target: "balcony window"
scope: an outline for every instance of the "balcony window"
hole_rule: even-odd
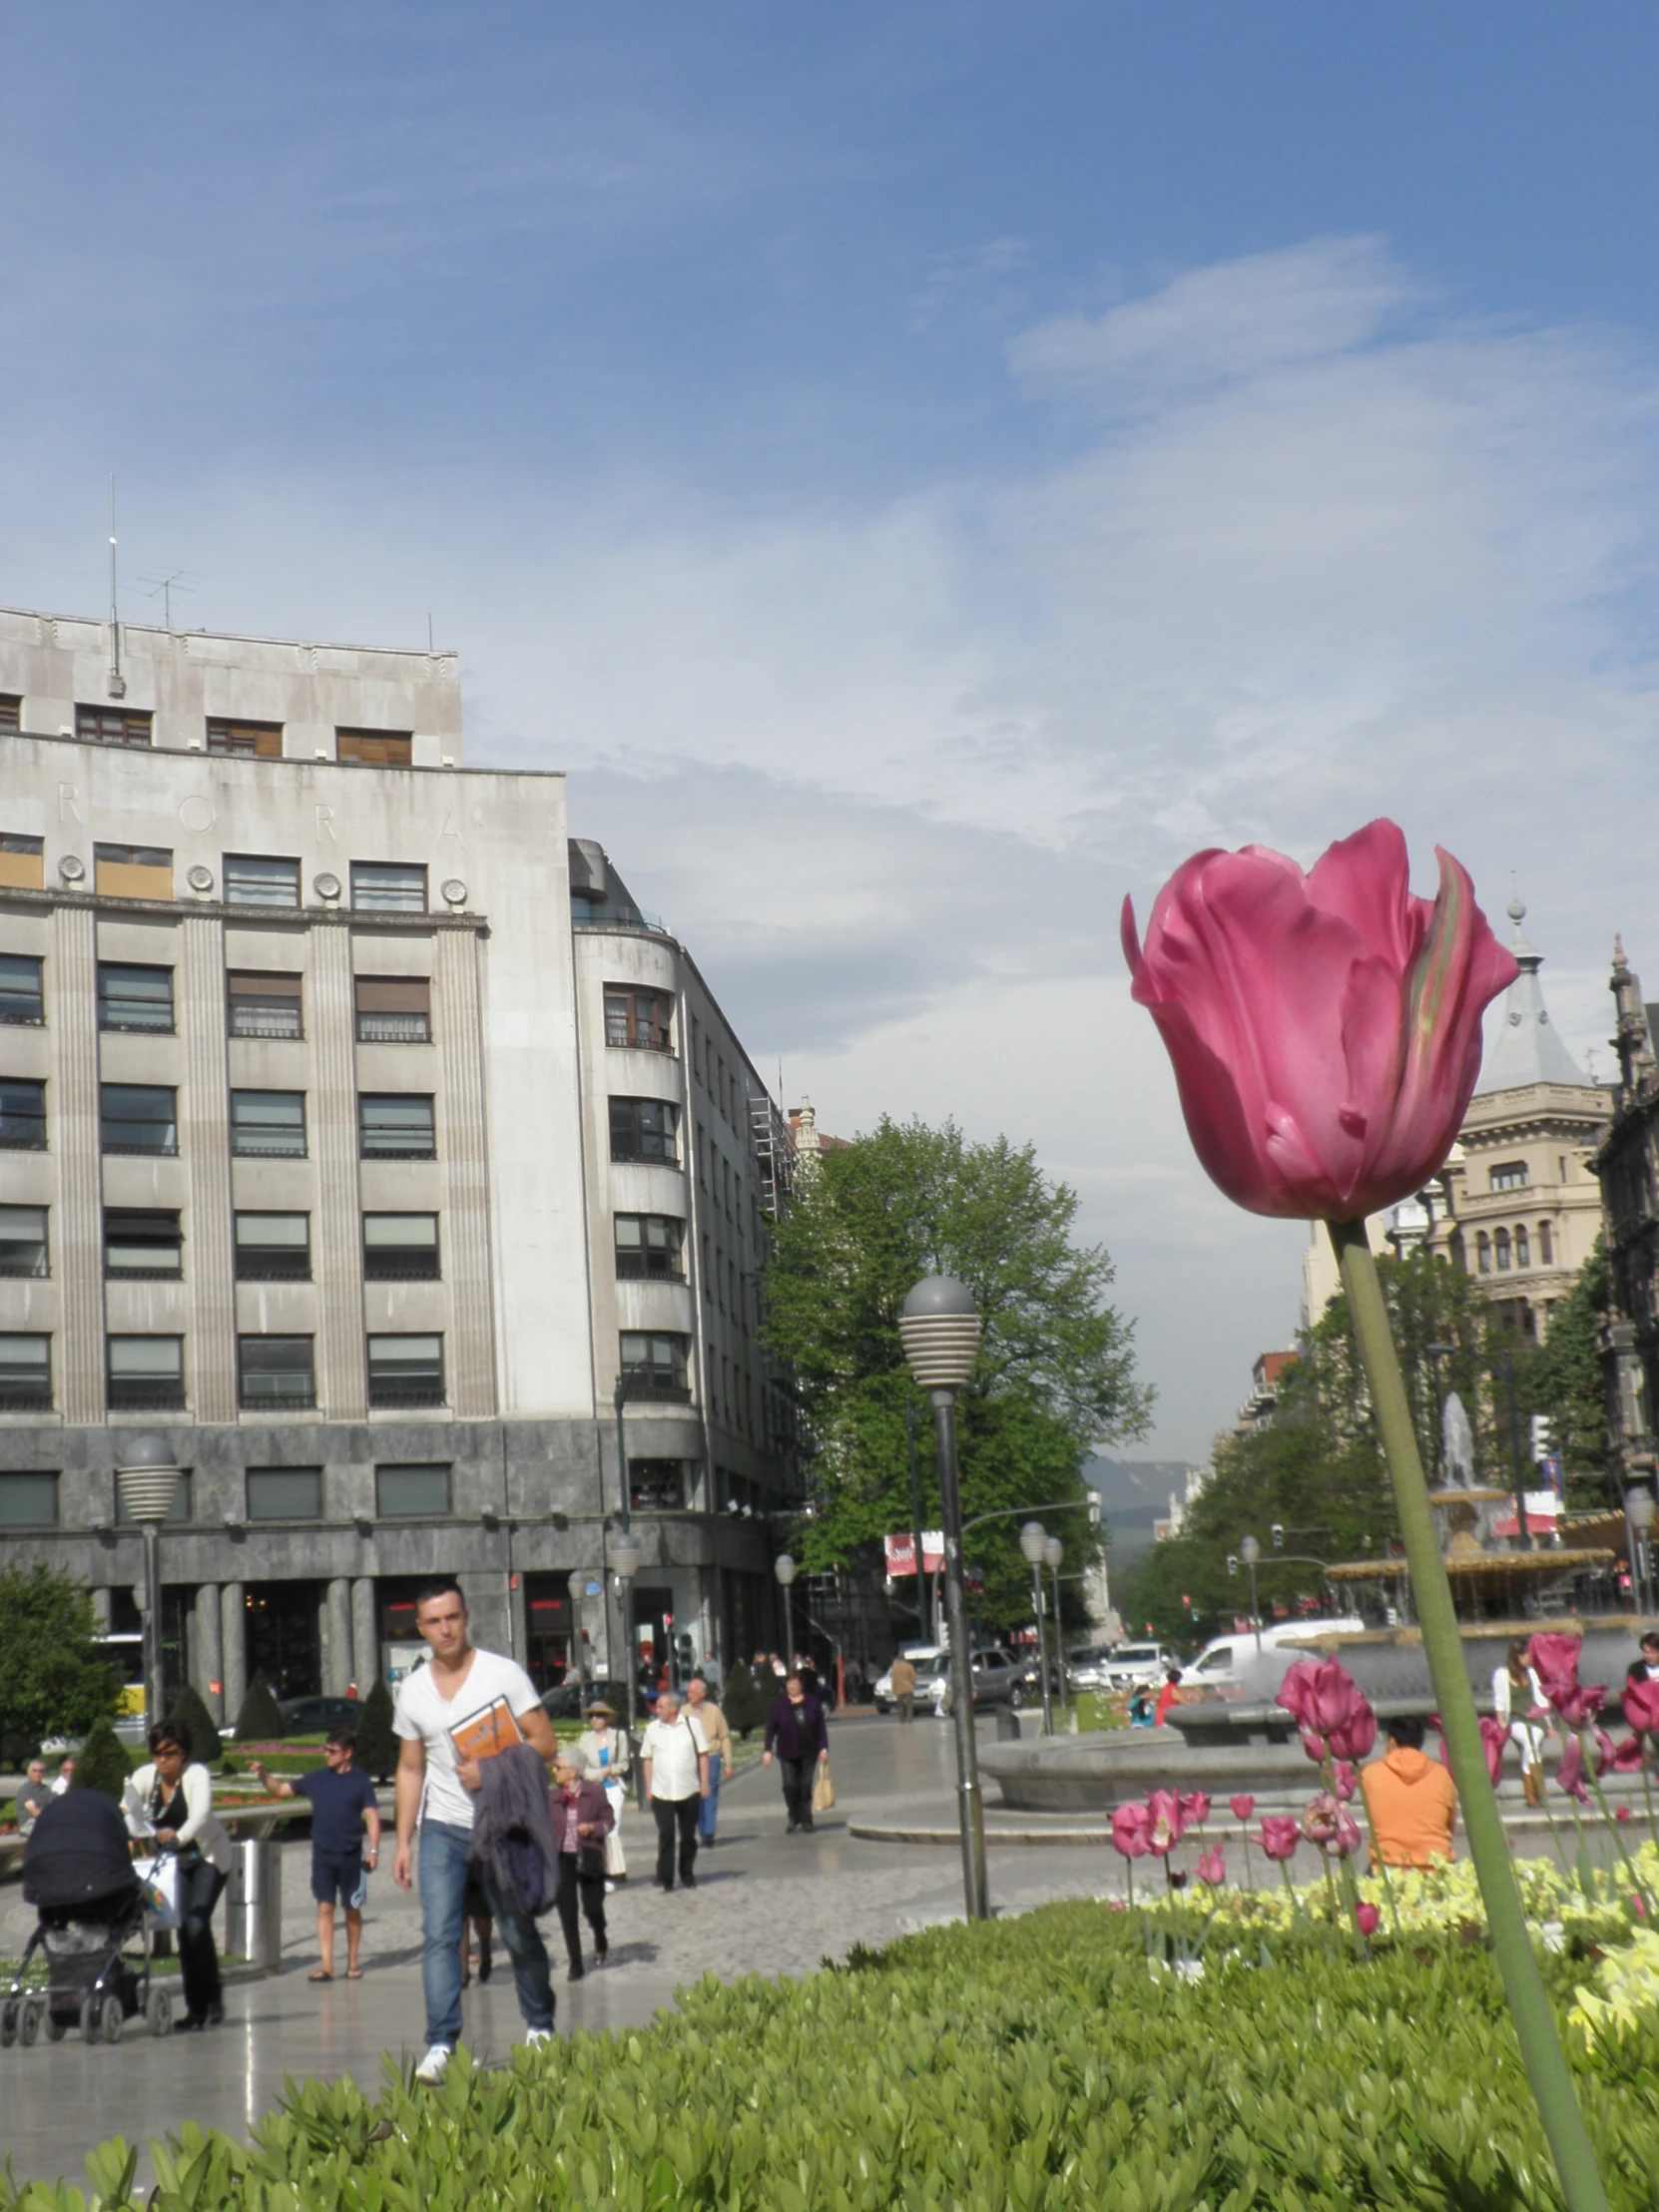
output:
[[[388,1335],[368,1337],[368,1400],[370,1407],[383,1408],[441,1406],[445,1401],[441,1335]]]
[[[44,1278],[49,1275],[48,1208],[33,1206],[0,1205],[0,1278]]]
[[[431,1040],[430,1002],[429,978],[380,978],[361,976],[354,979],[356,1036],[358,1043],[426,1043]]]
[[[108,1402],[111,1410],[184,1409],[186,1401],[183,1367],[183,1339],[179,1337],[139,1336],[108,1338]]]
[[[297,908],[300,902],[300,865],[298,859],[264,855],[226,854],[223,860],[224,899],[228,905]]]
[[[0,1025],[21,1026],[38,1026],[44,1024],[43,964],[41,958],[22,955],[0,954]]]
[[[620,1363],[626,1397],[634,1399],[687,1402],[691,1395],[688,1380],[688,1338],[679,1334],[623,1332],[620,1337]]]
[[[307,1153],[304,1092],[294,1091],[233,1090],[231,1094],[231,1152],[237,1157],[305,1158]]]
[[[239,1212],[234,1216],[235,1272],[239,1281],[309,1281],[312,1273],[309,1246],[309,1216],[303,1212],[290,1213]]]
[[[173,971],[168,967],[99,961],[98,972],[99,1027],[105,1031],[171,1034],[174,1030]]]
[[[687,1478],[687,1462],[681,1459],[641,1459],[629,1458],[630,1507],[635,1511],[656,1512],[684,1510],[690,1502],[690,1485]]]
[[[1499,1228],[1494,1235],[1494,1244],[1496,1264],[1498,1272],[1508,1272],[1511,1267],[1511,1245],[1509,1233],[1506,1228]]]
[[[1514,1233],[1514,1249],[1515,1265],[1517,1269],[1529,1268],[1531,1263],[1529,1231],[1525,1224],[1517,1226]]]
[[[173,1502],[164,1526],[186,1525],[193,1520],[194,1485],[192,1469],[181,1469],[175,1488]],[[135,1525],[123,1497],[121,1486],[118,1479],[115,1483],[115,1506],[114,1519],[117,1525]]]
[[[247,1472],[246,1485],[247,1518],[250,1522],[267,1521],[320,1520],[322,1511],[322,1471],[320,1467],[250,1468]]]
[[[53,1403],[50,1349],[51,1341],[47,1334],[0,1334],[0,1411],[50,1410]]]
[[[0,1528],[14,1529],[56,1527],[59,1523],[59,1474],[54,1471],[20,1471],[0,1473]]]
[[[1482,1230],[1476,1237],[1477,1273],[1483,1276],[1490,1275],[1492,1268],[1491,1240],[1488,1233]]]
[[[447,1463],[382,1464],[375,1469],[377,1516],[384,1518],[441,1517],[450,1514],[451,1468]]]
[[[46,1148],[45,1083],[38,1080],[0,1078],[0,1150],[42,1149]]]
[[[108,745],[148,749],[153,744],[153,717],[149,712],[77,705],[75,712],[75,734],[78,739]]]
[[[280,759],[283,751],[283,726],[279,723],[243,722],[209,717],[206,728],[208,754],[216,756],[246,758]]]
[[[141,900],[171,900],[173,896],[173,852],[167,848],[99,843],[94,846],[94,887],[97,894]]]
[[[228,976],[228,1027],[232,1037],[296,1040],[302,1036],[301,975],[269,971],[232,971]]]
[[[412,765],[412,733],[359,729],[336,728],[336,762],[376,767],[407,767]]]
[[[1552,1226],[1547,1220],[1538,1224],[1539,1254],[1540,1265],[1548,1267],[1553,1265],[1553,1241]]]
[[[432,1213],[374,1213],[364,1215],[364,1276],[369,1281],[437,1280],[440,1274],[437,1215]]]
[[[649,1161],[677,1165],[679,1109],[671,1102],[653,1099],[614,1097],[609,1101],[611,1156],[614,1162]]]
[[[21,728],[22,695],[0,694],[0,732],[18,732]]]
[[[111,1279],[168,1280],[182,1277],[182,1237],[179,1212],[166,1210],[106,1209],[104,1220],[106,1277]]]
[[[0,888],[8,888],[40,890],[44,888],[43,838],[19,833],[0,832]],[[0,721],[0,730],[6,726]]]
[[[684,1222],[671,1216],[617,1215],[614,1222],[617,1278],[685,1281],[683,1249]]]
[[[1489,1189],[1495,1192],[1526,1188],[1529,1183],[1529,1168],[1525,1160],[1493,1166],[1489,1172]]]
[[[606,985],[604,995],[606,1046],[672,1051],[673,998],[666,993],[617,985]]]
[[[359,1097],[360,1154],[363,1158],[428,1159],[435,1157],[435,1126],[431,1094],[366,1094]]]
[[[175,1156],[179,1149],[175,1090],[171,1087],[106,1084],[100,1085],[102,1146],[103,1153]]]
[[[422,864],[352,862],[350,867],[351,901],[353,910],[424,913],[427,909],[427,870]]]
[[[238,1341],[240,1390],[238,1399],[242,1409],[278,1412],[312,1407],[315,1403],[313,1341],[309,1336],[241,1336]]]

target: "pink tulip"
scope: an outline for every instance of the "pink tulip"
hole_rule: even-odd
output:
[[[1253,1817],[1256,1801],[1252,1795],[1235,1795],[1230,1800],[1230,1808],[1235,1818],[1241,1822],[1247,1822]]]
[[[1632,1817],[1630,1807],[1620,1806],[1614,1809],[1614,1819],[1621,1824],[1628,1824]]]
[[[1609,1770],[1620,1774],[1638,1772],[1643,1764],[1642,1739],[1636,1736],[1626,1737],[1615,1746],[1606,1732],[1598,1727],[1596,1731],[1597,1747],[1596,1773],[1599,1778]]]
[[[1527,1663],[1538,1676],[1547,1696],[1553,1683],[1576,1687],[1578,1666],[1582,1643],[1582,1637],[1558,1632],[1540,1632],[1533,1635],[1529,1642]]]
[[[1179,1794],[1178,1803],[1183,1833],[1189,1829],[1201,1827],[1209,1817],[1212,1802],[1207,1795],[1201,1792]]]
[[[1112,1814],[1112,1842],[1115,1849],[1129,1861],[1144,1856],[1150,1848],[1151,1816],[1145,1804],[1130,1804],[1117,1807]]]
[[[1631,1901],[1632,1907],[1637,1917],[1644,1920],[1647,1918],[1648,1910],[1645,1901],[1640,1894],[1633,1894]]]
[[[1570,1728],[1581,1727],[1591,1720],[1599,1710],[1606,1696],[1605,1686],[1550,1685],[1549,1700]]]
[[[1376,1906],[1368,1902],[1361,1902],[1355,1908],[1355,1917],[1360,1933],[1368,1938],[1376,1933],[1381,1921],[1381,1914]]]
[[[1626,1680],[1620,1697],[1626,1724],[1639,1735],[1659,1733],[1659,1680]]]
[[[1198,1858],[1195,1871],[1198,1879],[1212,1889],[1220,1887],[1226,1880],[1225,1852],[1219,1846],[1201,1854]]]
[[[1375,1746],[1379,1732],[1379,1724],[1374,1710],[1362,1696],[1353,1715],[1345,1724],[1332,1731],[1330,1738],[1331,1750],[1336,1757],[1356,1764],[1368,1757]]]
[[[1357,1790],[1359,1777],[1356,1770],[1348,1761],[1336,1760],[1333,1769],[1333,1793],[1339,1801],[1346,1804],[1352,1800]]]
[[[1338,1662],[1299,1661],[1289,1669],[1275,1701],[1297,1720],[1310,1755],[1323,1760],[1326,1742],[1336,1732],[1347,1730],[1368,1707],[1347,1670]],[[1313,1751],[1310,1739],[1319,1740],[1320,1750]]]
[[[1555,1779],[1557,1786],[1581,1804],[1589,1803],[1589,1791],[1583,1779],[1585,1761],[1582,1744],[1574,1733],[1567,1737],[1557,1769]]]
[[[1340,1857],[1347,1858],[1361,1850],[1363,1841],[1362,1832],[1353,1817],[1343,1807],[1337,1813],[1336,1831],[1329,1849],[1334,1849]]]
[[[1491,934],[1462,866],[1441,850],[1439,893],[1432,903],[1410,895],[1405,837],[1392,822],[1379,821],[1329,848],[1311,871],[1264,847],[1202,851],[1183,863],[1155,899],[1142,949],[1130,900],[1125,899],[1121,934],[1136,1001],[1151,1010],[1172,1060],[1189,1134],[1206,1172],[1235,1203],[1258,1213],[1302,1219],[1357,1219],[1414,1193],[1444,1164],[1481,1065],[1481,1010],[1518,972]]]
[[[1259,1839],[1264,1855],[1271,1861],[1286,1862],[1293,1858],[1301,1840],[1301,1831],[1296,1819],[1289,1816],[1265,1816],[1261,1823]]]
[[[1500,1778],[1508,1732],[1493,1716],[1481,1716],[1479,1723],[1482,1746],[1490,1779],[1495,1785]]]
[[[1322,1792],[1311,1800],[1302,1818],[1301,1829],[1307,1840],[1323,1849],[1328,1848],[1336,1839],[1342,1811],[1332,1794]]]
[[[1148,1848],[1156,1855],[1166,1857],[1180,1839],[1184,1829],[1180,1799],[1176,1793],[1160,1790],[1151,1793],[1147,1801],[1147,1809],[1150,1821]]]

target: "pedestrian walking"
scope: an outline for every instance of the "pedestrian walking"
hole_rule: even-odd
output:
[[[551,1809],[560,1858],[556,1901],[567,1949],[569,1980],[581,1979],[585,1972],[578,1931],[578,1905],[593,1934],[596,1960],[603,1964],[609,1951],[605,1904],[604,1842],[612,1824],[612,1812],[604,1789],[592,1778],[587,1756],[578,1746],[561,1747],[555,1761],[555,1788]]]
[[[699,1843],[702,1848],[713,1848],[716,1840],[720,1785],[723,1773],[730,1772],[734,1757],[732,1737],[721,1707],[709,1697],[706,1680],[698,1674],[687,1687],[687,1708],[701,1727],[708,1749],[709,1792],[702,1801],[699,1823]]]
[[[178,1945],[187,2011],[180,2028],[201,2030],[224,2020],[223,1987],[211,1920],[233,1863],[229,1836],[213,1810],[211,1777],[205,1764],[192,1763],[189,1730],[183,1722],[163,1719],[148,1732],[150,1763],[137,1769],[126,1785],[122,1804],[130,1836],[153,1840],[158,1853],[171,1853],[177,1861]]]
[[[616,1712],[604,1701],[597,1701],[587,1709],[588,1728],[578,1740],[578,1747],[587,1754],[591,1774],[603,1787],[613,1815],[613,1825],[606,1837],[606,1880],[610,1887],[627,1878],[627,1864],[621,1836],[621,1820],[627,1797],[627,1785],[631,1767],[630,1747],[626,1734],[616,1731]]]
[[[336,1902],[345,1915],[347,1979],[361,1978],[360,1951],[368,1874],[377,1866],[381,1824],[372,1780],[355,1767],[355,1732],[343,1727],[330,1731],[323,1748],[324,1766],[293,1781],[271,1775],[261,1760],[251,1761],[251,1771],[274,1800],[304,1798],[312,1807],[311,1892],[315,1903],[319,1965],[307,1977],[313,1982],[332,1981]]]
[[[774,1704],[766,1724],[764,1764],[773,1764],[775,1747],[783,1772],[784,1795],[789,1815],[788,1835],[814,1831],[813,1799],[817,1767],[830,1761],[827,1724],[822,1703],[805,1690],[800,1674],[787,1676],[784,1691]]]
[[[889,1675],[890,1687],[900,1723],[913,1722],[914,1698],[917,1680],[916,1670],[912,1662],[901,1655],[893,1661]]]
[[[55,1794],[47,1784],[45,1763],[37,1757],[28,1762],[24,1786],[14,1802],[19,1838],[28,1838],[46,1805]]]
[[[470,1747],[481,1738],[526,1742],[547,1761],[556,1751],[551,1727],[533,1684],[514,1660],[470,1645],[466,1604],[455,1581],[445,1578],[424,1585],[415,1596],[415,1625],[431,1656],[398,1685],[393,1725],[401,1744],[395,1787],[396,1846],[393,1879],[403,1891],[414,1888],[414,1837],[419,1828],[418,1878],[423,1928],[422,1973],[428,2047],[414,2078],[429,2087],[442,2081],[462,2025],[460,1953],[469,1862],[484,1761],[459,1750],[457,1731]],[[503,1900],[485,1868],[482,1888],[512,1959],[518,2001],[532,2048],[551,2039],[555,2009],[546,1947],[533,1920],[515,1900]]]
[[[658,1853],[654,1886],[668,1893],[675,1888],[677,1842],[679,1875],[684,1888],[696,1887],[697,1827],[701,1800],[708,1792],[708,1751],[699,1723],[681,1709],[677,1693],[668,1688],[659,1694],[654,1718],[644,1732],[641,1749],[646,1803],[652,1808],[658,1831]]]

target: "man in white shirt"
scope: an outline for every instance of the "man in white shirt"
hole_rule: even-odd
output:
[[[397,1691],[393,1727],[402,1741],[395,1783],[396,1851],[392,1876],[400,1888],[410,1890],[412,1842],[418,1821],[420,1836],[418,1876],[423,1925],[423,1980],[429,2048],[414,2077],[429,2086],[441,2082],[462,2025],[460,1949],[475,1798],[482,1785],[479,1761],[458,1759],[451,1731],[500,1699],[509,1708],[524,1739],[548,1761],[555,1753],[553,1733],[535,1687],[514,1660],[470,1646],[466,1605],[457,1584],[446,1577],[419,1590],[415,1606],[416,1628],[430,1649],[430,1662],[404,1678]],[[554,2005],[546,1947],[533,1920],[501,1900],[485,1878],[492,1914],[512,1957],[518,1998],[531,2046],[547,2042],[553,2029]]]
[[[710,1789],[708,1747],[700,1725],[689,1712],[682,1711],[676,1692],[664,1689],[657,1698],[655,1716],[644,1732],[641,1748],[646,1803],[652,1808],[658,1829],[659,1847],[654,1887],[669,1893],[675,1886],[675,1846],[677,1833],[679,1876],[685,1889],[694,1888],[699,1814]]]

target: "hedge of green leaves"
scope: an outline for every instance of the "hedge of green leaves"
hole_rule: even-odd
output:
[[[348,2083],[300,2088],[247,2147],[190,2129],[156,2154],[155,2212],[486,2212],[486,2208],[820,2212],[1030,2212],[1067,2206],[1098,2212],[1351,2212],[1367,2206],[1528,2212],[1557,2203],[1490,1958],[1481,1946],[1433,1936],[1360,1964],[1316,1937],[1283,1938],[1272,1955],[1209,1957],[1201,1981],[1150,1968],[1142,1917],[1073,1904],[990,1928],[937,1930],[797,1983],[706,1981],[683,1993],[679,2012],[648,2032],[580,2036],[487,2072],[458,2057],[442,2090],[415,2093],[399,2078],[373,2100]],[[1574,2058],[1589,2123],[1618,2212],[1649,2212],[1659,2200],[1659,2082],[1654,2050],[1626,2042]],[[129,2206],[135,2158],[109,2144],[89,2161],[96,2207]],[[0,2187],[0,2212],[71,2212],[88,2201],[73,2187]],[[1544,1967],[1562,2010],[1590,1969],[1583,1959],[1547,1956]]]

